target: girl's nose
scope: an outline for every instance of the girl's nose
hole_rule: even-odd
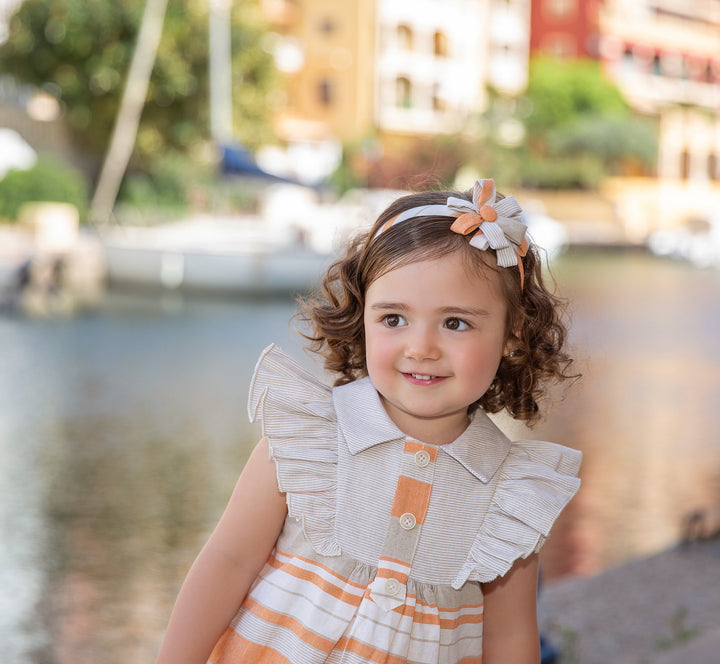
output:
[[[410,336],[407,341],[405,348],[405,358],[416,360],[437,360],[440,356],[440,349],[434,334],[429,330],[422,328],[417,328]]]

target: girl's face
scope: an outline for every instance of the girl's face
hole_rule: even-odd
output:
[[[424,260],[397,267],[373,281],[366,290],[364,319],[367,370],[389,416],[404,433],[423,442],[442,444],[453,442],[469,424],[467,408],[484,394],[492,383],[505,349],[507,304],[502,296],[498,273],[488,269],[479,273],[468,268],[462,254],[455,252],[435,259]]]

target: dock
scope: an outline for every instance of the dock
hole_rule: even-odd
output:
[[[709,664],[720,662],[720,595],[718,583],[720,579],[720,533],[711,537],[682,544],[652,556],[631,561],[593,576],[565,578],[545,586],[541,593],[539,607],[541,631],[562,654],[559,664]]]

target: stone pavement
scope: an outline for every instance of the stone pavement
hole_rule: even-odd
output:
[[[720,661],[720,628],[717,628],[693,639],[686,644],[663,654],[652,660],[652,664],[718,664]]]
[[[562,652],[561,664],[720,664],[720,535],[710,539],[680,546],[648,558],[633,561],[592,577],[576,577],[545,585],[540,597],[540,621],[542,633]]]

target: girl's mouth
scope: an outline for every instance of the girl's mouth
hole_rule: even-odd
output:
[[[413,373],[404,373],[404,375],[410,383],[421,385],[431,385],[443,380],[444,380],[445,376],[436,376],[427,374]]]

